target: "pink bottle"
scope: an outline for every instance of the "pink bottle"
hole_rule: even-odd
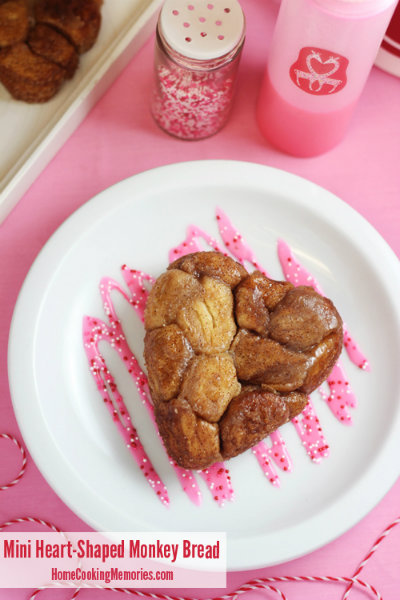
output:
[[[266,71],[257,106],[257,116],[259,127],[266,138],[279,149],[295,156],[306,157],[320,154],[334,147],[346,134],[351,116],[365,83],[396,4],[397,0],[282,0],[270,50]]]

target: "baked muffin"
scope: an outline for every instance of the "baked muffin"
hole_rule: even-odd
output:
[[[96,41],[101,23],[101,15],[100,8],[103,0],[0,0],[0,81],[15,99],[31,103],[41,103],[50,100],[58,91],[65,80],[73,77],[79,62],[79,55],[90,49]]]
[[[325,380],[340,355],[343,339],[342,320],[332,302],[306,286],[294,287],[291,283],[271,280],[257,271],[250,274],[237,262],[219,252],[200,252],[184,256],[171,264],[155,283],[149,295],[145,313],[145,334],[144,355],[157,424],[168,454],[183,468],[202,469],[218,461],[231,458],[252,447],[279,427],[299,414],[307,404],[307,396]]]

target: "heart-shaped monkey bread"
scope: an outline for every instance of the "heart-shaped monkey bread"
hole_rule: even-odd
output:
[[[249,274],[241,264],[218,252],[197,252],[178,259],[157,279],[147,301],[145,316],[146,331],[144,353],[157,424],[168,453],[180,466],[191,469],[201,469],[244,452],[300,413],[307,405],[307,396],[326,379],[340,354],[343,340],[342,321],[332,302],[306,286],[294,287],[291,283],[271,280],[258,271]]]

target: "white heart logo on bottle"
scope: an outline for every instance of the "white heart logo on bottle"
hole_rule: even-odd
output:
[[[346,70],[349,63],[348,59],[340,54],[318,48],[308,47],[300,49],[297,61],[291,65],[290,72],[290,77],[297,87],[308,93],[315,95],[326,95],[338,92],[347,84]]]

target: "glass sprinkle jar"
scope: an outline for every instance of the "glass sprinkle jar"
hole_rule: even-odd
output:
[[[157,26],[155,47],[154,84],[151,106],[153,117],[160,127],[168,133],[179,138],[190,140],[202,139],[212,135],[222,128],[228,118],[233,99],[237,72],[245,36],[245,21],[243,12],[237,0],[190,0],[166,0],[160,13]]]

